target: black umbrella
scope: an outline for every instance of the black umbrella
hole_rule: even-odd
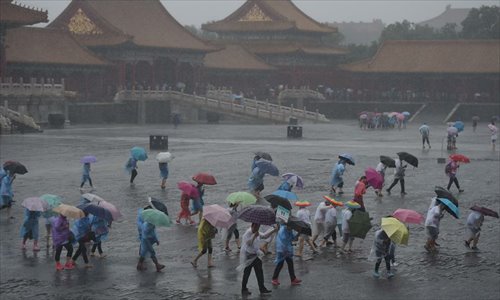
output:
[[[401,160],[405,161],[409,164],[415,167],[418,167],[418,158],[417,158],[411,154],[410,154],[406,152],[399,152],[397,154]]]
[[[158,210],[161,211],[167,215],[168,215],[168,210],[166,206],[159,200],[155,198],[151,197],[149,197],[149,202],[153,208]]]
[[[381,162],[385,165],[390,168],[395,168],[395,160],[393,158],[386,156],[380,156],[380,162]]]
[[[80,209],[85,212],[89,214],[91,214],[97,217],[105,220],[109,222],[113,221],[113,217],[110,211],[101,206],[99,206],[92,204],[83,204],[76,206]]]
[[[455,198],[452,193],[442,187],[438,186],[435,186],[435,192],[438,198],[445,198],[449,200],[458,207],[459,206],[458,199]]]
[[[24,165],[17,161],[6,161],[3,165],[4,170],[9,171],[10,174],[20,174],[22,175],[27,173],[28,171],[26,167]]]
[[[269,161],[272,161],[272,158],[270,154],[266,152],[265,152],[257,151],[259,152],[255,152],[254,155]]]
[[[294,216],[290,216],[290,217],[287,224],[288,225],[294,230],[298,232],[300,234],[305,234],[310,236],[312,235],[312,231],[310,225],[302,221],[296,217]]]
[[[264,197],[271,205],[272,208],[276,208],[278,205],[283,207],[289,210],[292,210],[292,206],[290,202],[285,198],[275,195],[271,194]]]

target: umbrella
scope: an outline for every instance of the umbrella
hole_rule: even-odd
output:
[[[437,202],[438,201],[445,205],[444,206],[445,210],[458,220],[459,216],[460,215],[458,206],[457,206],[452,202],[448,199],[444,198],[437,198]]]
[[[449,200],[458,207],[459,206],[458,199],[455,198],[452,193],[442,187],[438,186],[435,187],[435,192],[438,198],[444,198]]]
[[[254,204],[258,201],[257,200],[255,196],[247,192],[243,192],[242,191],[238,192],[234,192],[228,195],[226,199],[226,201],[233,204],[237,204],[248,205]]]
[[[213,226],[220,228],[228,228],[232,226],[235,222],[228,210],[217,204],[212,205],[204,206],[203,211],[203,218]]]
[[[401,221],[401,222],[415,224],[421,224],[423,220],[423,216],[419,213],[413,210],[408,209],[404,209],[398,208],[392,215],[393,217]]]
[[[456,121],[453,126],[453,127],[457,128],[458,132],[462,132],[464,130],[465,124],[461,121]]]
[[[59,196],[51,194],[45,194],[39,197],[49,205],[49,209],[52,209],[62,204],[62,200]]]
[[[158,210],[154,209],[146,209],[141,212],[141,216],[144,221],[145,222],[158,226],[168,227],[172,224],[168,216],[164,213]]]
[[[104,199],[97,195],[90,193],[86,193],[82,195],[83,198],[89,200],[87,201],[94,202],[105,201]]]
[[[381,227],[390,239],[395,243],[401,245],[408,245],[409,233],[408,228],[402,222],[395,218],[391,217],[381,218]]]
[[[418,167],[418,159],[414,156],[413,155],[406,152],[399,152],[397,154],[401,160],[405,161],[414,167]]]
[[[24,165],[17,161],[6,161],[3,165],[4,170],[9,171],[10,174],[18,174],[22,175],[27,173],[28,171],[26,167]]]
[[[297,201],[293,204],[296,206],[301,207],[306,207],[311,206],[311,203],[307,201]]]
[[[292,206],[289,200],[288,199],[281,196],[277,195],[273,193],[273,194],[265,196],[264,198],[270,203],[272,208],[276,208],[277,206],[281,206],[289,210],[292,210]]]
[[[132,157],[137,160],[141,161],[145,161],[148,157],[147,153],[145,149],[141,147],[133,147],[130,151]]]
[[[286,173],[282,175],[283,180],[284,179],[295,186],[299,189],[303,189],[303,181],[302,177],[296,174],[292,173]]]
[[[272,176],[277,176],[279,175],[279,171],[278,169],[271,161],[263,159],[260,159],[255,163],[262,173],[263,172],[264,174],[268,174]]]
[[[392,112],[387,115],[391,118],[394,116],[397,116],[398,112]]]
[[[174,156],[169,152],[161,152],[157,154],[156,159],[158,162],[163,163],[167,163],[173,160]]]
[[[339,159],[343,159],[344,160],[349,164],[354,166],[355,164],[355,162],[352,156],[353,155],[347,154],[349,153],[345,153],[340,155],[339,154]]]
[[[272,193],[272,195],[274,195],[279,196],[288,200],[289,201],[296,201],[298,200],[298,196],[295,193],[283,190],[277,190]]]
[[[470,163],[470,159],[466,156],[461,154],[453,154],[449,156],[450,159],[456,162],[469,163]]]
[[[348,221],[349,226],[350,234],[353,237],[357,237],[363,239],[365,238],[367,233],[368,233],[372,226],[370,220],[369,214],[367,212],[363,212],[358,210],[356,210]]]
[[[334,199],[328,196],[324,195],[323,198],[331,203],[332,205],[337,206],[343,206],[345,205],[341,202],[337,201]]]
[[[165,204],[164,204],[159,200],[155,198],[151,197],[149,197],[148,200],[150,204],[153,208],[158,210],[164,213],[168,216],[168,210]]]
[[[188,182],[184,181],[181,181],[177,183],[177,187],[184,193],[188,195],[192,198],[197,198],[199,197],[199,193],[196,187],[192,184]]]
[[[294,230],[300,234],[305,234],[311,236],[312,234],[311,226],[308,224],[302,221],[298,218],[294,216],[290,216],[288,221],[287,224],[289,226]]]
[[[385,165],[390,168],[395,168],[395,160],[393,158],[386,156],[380,156],[380,162],[381,162]]]
[[[492,131],[496,131],[494,132],[498,131],[498,129],[495,125],[491,124],[488,124],[488,128]]]
[[[372,168],[367,168],[365,171],[365,175],[368,183],[369,185],[376,189],[381,189],[384,181],[384,179],[381,174],[374,169]]]
[[[361,205],[356,202],[355,202],[351,200],[347,202],[346,201],[345,206],[347,206],[349,208],[356,209],[361,208]]]
[[[396,117],[397,119],[402,121],[403,119],[404,121],[405,117],[403,114],[399,113],[396,115]]]
[[[359,118],[362,119],[367,119],[368,117],[368,115],[366,114],[361,114]]]
[[[275,214],[274,210],[268,207],[256,205],[246,207],[240,211],[238,217],[244,221],[258,224],[263,225],[271,225],[275,224],[276,220]]]
[[[91,214],[97,217],[105,220],[109,222],[113,221],[113,217],[109,210],[105,209],[104,207],[93,204],[92,204],[86,203],[88,204],[82,204],[78,206],[77,207],[86,213]]]
[[[123,216],[119,209],[114,205],[111,203],[104,200],[102,200],[97,202],[97,205],[107,210],[111,213],[113,221],[115,221],[119,219]]]
[[[82,164],[89,163],[93,163],[97,162],[97,160],[95,156],[88,155],[90,156],[85,156],[80,159],[80,161]]]
[[[198,183],[202,184],[211,185],[216,185],[217,183],[215,178],[213,175],[206,173],[202,173],[200,172],[193,176],[192,179]]]
[[[477,116],[473,116],[472,119],[472,120],[476,121],[479,121],[481,119]]]
[[[453,135],[458,133],[458,129],[455,127],[451,126],[447,128],[447,132],[449,135]]]
[[[402,115],[406,116],[410,116],[411,115],[408,111],[404,111],[403,113],[402,111]]]
[[[493,217],[498,218],[499,218],[499,214],[496,211],[489,209],[485,207],[480,207],[476,205],[475,205],[470,208],[470,209],[481,213],[484,215]]]
[[[53,211],[62,215],[66,217],[71,218],[77,219],[85,217],[85,213],[80,209],[77,207],[69,205],[64,204],[60,204],[60,205],[52,209]]]
[[[43,212],[49,210],[50,208],[49,204],[41,198],[39,197],[29,197],[24,200],[21,205],[27,209],[31,211],[38,211]]]
[[[272,161],[272,157],[271,156],[269,153],[265,152],[257,151],[259,152],[255,152],[254,155],[266,160],[271,161]]]

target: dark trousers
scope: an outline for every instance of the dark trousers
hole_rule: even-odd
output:
[[[384,257],[387,271],[390,271],[390,256],[386,256]],[[382,259],[383,258],[378,258],[380,259],[377,259],[375,266],[375,271],[378,272]]]
[[[260,291],[262,291],[266,289],[264,285],[264,276],[262,267],[262,263],[261,259],[257,258],[251,263],[251,264],[244,269],[243,279],[242,280],[242,290],[243,290],[247,289],[247,285],[248,281],[252,268],[254,269]]]
[[[294,271],[293,259],[289,257],[286,257],[284,261],[282,261],[276,265],[273,275],[273,278],[271,279],[278,279],[279,275],[280,272],[283,266],[285,261],[286,261],[287,264],[290,277],[291,280],[294,280],[296,277]]]
[[[79,241],[79,246],[72,259],[74,260],[72,261],[76,261],[80,255],[81,254],[83,258],[85,263],[87,263],[89,262],[87,254],[87,249],[85,245],[85,242],[81,241]]]
[[[94,243],[91,250],[92,253],[96,253],[95,252],[97,248],[99,254],[102,254],[103,252],[101,245],[101,242],[100,242],[95,243],[94,241]]]
[[[390,191],[398,182],[399,180],[401,188],[401,192],[404,193],[405,191],[405,183],[404,178],[398,179],[396,178],[387,190],[390,192]]]
[[[130,183],[134,183],[133,182],[135,178],[138,174],[139,173],[135,170],[137,169],[133,169],[131,172]]]
[[[93,186],[92,181],[90,177],[88,177],[89,185],[92,187]],[[81,187],[80,185],[81,189],[84,185],[86,180],[83,180],[81,183]]]
[[[448,191],[451,187],[454,182],[456,186],[460,191],[460,188],[458,180],[456,177],[457,176],[450,176],[449,182],[447,187]]]
[[[427,143],[430,147],[429,137],[427,136],[422,136],[422,142],[424,146],[426,142],[427,142]]]
[[[55,260],[57,262],[61,261],[60,260],[60,258],[63,247],[66,248],[67,252],[67,257],[71,257],[73,252],[73,247],[71,243],[69,242],[63,245],[60,245],[56,247]]]

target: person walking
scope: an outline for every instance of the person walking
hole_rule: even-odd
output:
[[[404,165],[402,160],[400,158],[396,158],[395,161],[395,169],[394,180],[387,190],[385,191],[389,194],[391,193],[391,189],[399,182],[400,182],[401,191],[401,195],[406,195],[405,188],[405,181],[404,179],[405,175],[405,171],[408,165]]]
[[[130,180],[130,185],[133,185],[134,180],[138,174],[137,169],[137,161],[134,157],[130,157],[126,165],[126,169],[129,173],[131,175]]]
[[[1,168],[0,173],[0,209],[7,209],[7,218],[11,219],[15,218],[11,215],[11,208],[13,201],[14,195],[12,191],[12,184],[16,177],[16,175],[9,172],[11,171],[5,171]]]
[[[391,271],[391,241],[390,239],[384,230],[381,229],[377,231],[376,230],[374,242],[371,251],[370,256],[375,256],[376,258],[375,269],[374,267],[373,276],[375,278],[380,278],[379,268],[383,258],[384,258],[387,272],[387,278],[390,279],[396,275]]]
[[[492,151],[495,151],[496,143],[497,138],[498,140],[498,129],[496,126],[494,121],[492,120],[488,127],[490,131],[492,148]]]
[[[237,245],[238,251],[240,251],[241,245],[239,232],[237,226],[237,222],[238,210],[237,212],[238,203],[235,204],[230,202],[228,210],[232,217],[235,222],[234,223],[227,231],[227,236],[225,240],[225,245],[224,249],[227,253],[232,251],[230,247],[229,246],[230,241],[233,235],[234,235],[235,241]]]
[[[285,262],[287,263],[289,275],[291,281],[291,285],[298,285],[303,281],[296,277],[294,270],[293,257],[293,247],[292,242],[296,236],[293,232],[291,227],[286,224],[281,224],[276,239],[276,251],[277,253],[275,261],[276,267],[275,267],[272,279],[272,284],[275,286],[281,285],[278,279],[281,270]]]
[[[93,234],[93,243],[90,256],[95,256],[96,249],[100,258],[107,257],[103,253],[102,246],[102,242],[106,240],[109,232],[109,225],[107,221],[103,219],[93,215],[90,218],[91,230]]]
[[[344,251],[348,243],[348,248],[347,253],[351,253],[352,251],[352,246],[354,239],[355,238],[350,236],[350,230],[348,221],[350,220],[353,214],[354,209],[347,206],[343,211],[342,214],[342,231],[343,235],[342,238],[343,244],[341,250]]]
[[[189,195],[183,192],[181,195],[181,199],[180,203],[181,209],[177,216],[176,223],[177,224],[181,224],[181,219],[185,219],[187,223],[188,221],[190,226],[195,224],[195,223],[191,218],[191,213],[189,209],[189,205],[190,197]]]
[[[347,162],[343,159],[340,159],[334,166],[332,169],[331,182],[330,180],[331,190],[331,195],[334,196],[337,194],[337,188],[338,190],[338,194],[341,195],[344,193],[343,190],[344,182],[342,177],[345,171]]]
[[[316,247],[315,241],[320,235],[324,234],[325,230],[325,219],[327,210],[331,209],[332,208],[331,203],[327,200],[325,200],[320,203],[317,208],[315,213],[313,227],[313,231],[312,242],[315,247]]]
[[[466,229],[467,233],[467,238],[464,242],[464,243],[467,248],[471,248],[473,250],[478,250],[477,245],[479,240],[481,228],[483,224],[484,220],[484,216],[481,212],[475,211],[471,211],[467,219],[467,225]],[[471,241],[472,243],[472,248],[471,245]]]
[[[26,208],[24,210],[24,218],[20,234],[22,238],[22,251],[27,249],[26,243],[28,239],[33,240],[33,251],[40,251],[40,248],[38,244],[39,234],[39,224],[38,220],[42,213],[38,211],[31,211]]]
[[[425,149],[425,144],[426,142],[428,146],[430,150],[431,148],[431,146],[429,141],[430,131],[430,127],[425,123],[424,122],[422,126],[420,126],[419,131],[421,135],[422,139],[422,148]]]
[[[168,163],[164,162],[159,162],[159,167],[161,180],[161,184],[160,185],[161,189],[165,189],[166,187],[166,182],[168,178],[169,174],[169,172]]]
[[[446,166],[445,167],[445,172],[448,177],[449,177],[449,181],[447,186],[447,190],[450,190],[451,187],[454,182],[456,186],[460,193],[464,192],[464,190],[460,188],[460,186],[456,174],[457,176],[458,168],[460,167],[459,162],[453,161],[455,160],[450,160]]]
[[[325,233],[323,237],[323,239],[319,247],[323,247],[327,245],[332,244],[332,242],[329,242],[329,238],[332,237],[334,247],[337,247],[336,238],[336,229],[335,229],[337,225],[337,211],[335,207],[333,207],[327,211],[325,215]]]
[[[444,206],[442,203],[434,202],[437,204],[428,210],[428,211],[425,223],[426,230],[428,238],[426,243],[423,247],[429,252],[434,252],[438,249],[436,247],[437,243],[436,243],[439,233],[440,220],[444,216],[443,213]]]
[[[358,209],[361,211],[366,211],[364,205],[363,196],[366,192],[367,186],[367,180],[366,176],[361,176],[357,182],[356,182],[353,201],[359,204],[360,204],[361,208]]]
[[[205,219],[203,217],[199,225],[197,234],[198,242],[198,247],[199,253],[190,264],[195,268],[197,268],[197,262],[202,256],[208,252],[208,268],[211,268],[215,266],[213,263],[212,256],[213,249],[212,244],[212,240],[215,236],[217,232],[217,229]]]
[[[75,240],[78,244],[78,248],[72,258],[72,264],[76,266],[75,262],[81,254],[85,264],[85,268],[92,268],[93,266],[89,264],[89,260],[87,255],[87,251],[86,244],[90,242],[92,238],[91,227],[90,221],[87,213],[85,213],[85,216],[77,220],[72,227],[72,231],[74,235]]]
[[[310,203],[306,202],[308,203],[303,204],[300,202],[296,202],[295,205],[299,206],[299,209],[296,214],[296,217],[300,220],[307,224],[311,225],[310,213],[308,209],[307,210],[307,206],[310,206]],[[318,253],[308,234],[300,234],[298,240],[299,243],[297,252],[294,256],[302,257],[304,245],[305,241],[309,245],[314,254]]]
[[[382,177],[383,181],[381,184],[381,185],[380,189],[375,189],[375,194],[379,197],[383,197],[382,190],[385,180],[385,172],[388,166],[383,163],[384,162],[379,162],[376,167],[375,169]]]
[[[91,164],[88,162],[87,162],[83,164],[82,175],[82,182],[81,180],[80,190],[82,190],[85,183],[88,181],[90,186],[92,190],[94,189],[91,177],[90,178]]]
[[[139,260],[136,269],[139,271],[143,271],[147,269],[145,262],[145,257],[150,257],[155,265],[157,272],[161,272],[162,269],[166,267],[164,266],[166,265],[160,264],[156,256],[156,253],[153,247],[154,244],[160,244],[156,234],[155,225],[144,221],[141,219],[142,222],[140,226],[140,239]],[[139,219],[138,222],[139,225]]]
[[[74,268],[73,261],[72,263],[73,246],[72,244],[74,237],[70,230],[69,223],[66,217],[62,215],[57,216],[50,219],[51,223],[51,229],[53,245],[55,249],[55,254],[56,270],[60,271],[65,269],[70,270]],[[63,247],[67,249],[66,260],[65,266],[60,263],[60,258],[62,251]]]

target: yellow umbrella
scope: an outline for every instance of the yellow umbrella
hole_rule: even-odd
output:
[[[66,217],[71,218],[77,219],[85,217],[85,213],[80,209],[74,206],[64,204],[60,204],[60,205],[52,209],[53,211],[62,215]]]
[[[397,244],[404,245],[408,245],[409,233],[408,228],[402,222],[395,218],[391,217],[381,218],[382,221],[381,226],[384,231],[393,242]]]

